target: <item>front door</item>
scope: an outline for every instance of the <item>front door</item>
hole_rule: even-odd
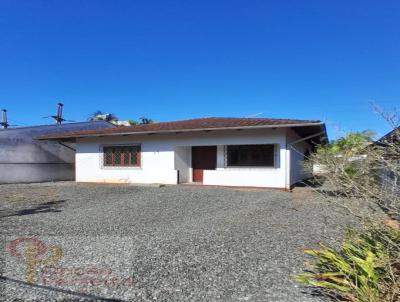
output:
[[[193,178],[193,182],[203,182],[203,170],[215,170],[216,166],[216,162],[217,148],[216,146],[197,146],[192,148],[192,158]]]

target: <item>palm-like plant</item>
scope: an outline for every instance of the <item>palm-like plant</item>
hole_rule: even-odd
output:
[[[399,301],[400,297],[400,252],[398,248],[400,241],[400,231],[389,227],[382,228],[369,227],[362,231],[348,231],[342,244],[340,249],[333,249],[321,244],[319,249],[309,249],[305,250],[306,254],[313,257],[313,261],[308,263],[308,271],[298,275],[295,278],[298,282],[317,287],[322,294],[341,301],[368,302],[389,302]]]

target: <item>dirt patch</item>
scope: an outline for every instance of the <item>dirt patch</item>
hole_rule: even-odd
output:
[[[292,191],[290,195],[290,196],[293,201],[301,201],[301,202],[305,201],[309,200],[308,201],[316,199],[319,196],[317,192],[314,192],[311,188],[305,187],[295,187]]]

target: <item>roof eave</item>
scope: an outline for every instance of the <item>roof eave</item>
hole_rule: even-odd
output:
[[[316,123],[299,123],[295,124],[275,125],[268,125],[248,126],[226,127],[201,128],[191,129],[162,130],[158,131],[144,131],[108,133],[84,134],[80,135],[62,136],[45,136],[34,138],[40,140],[68,140],[80,138],[94,137],[117,136],[137,135],[150,134],[157,134],[190,132],[214,131],[231,130],[249,130],[254,129],[277,128],[302,127],[313,126],[324,126],[324,122],[318,122]]]

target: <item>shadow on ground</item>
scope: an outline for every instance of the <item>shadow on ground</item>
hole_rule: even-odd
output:
[[[25,209],[16,210],[11,212],[9,211],[4,210],[0,211],[0,217],[2,218],[6,217],[21,216],[31,215],[43,213],[52,213],[61,212],[60,206],[67,201],[65,200],[55,200],[57,201],[52,201],[38,204],[37,206]]]
[[[0,280],[11,282],[25,286],[33,288],[37,288],[55,292],[65,293],[66,294],[76,296],[76,297],[90,299],[90,301],[97,301],[116,302],[124,302],[124,300],[110,298],[106,298],[89,294],[85,293],[82,293],[70,290],[48,286],[41,285],[37,284],[34,284],[11,278],[3,276],[0,275]]]

